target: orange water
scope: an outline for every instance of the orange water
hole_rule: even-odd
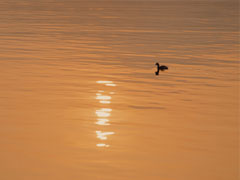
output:
[[[239,71],[238,6],[237,1],[187,2],[142,1],[138,2],[128,1],[90,1],[41,0],[37,2],[28,0],[1,0],[0,5],[0,157],[0,179],[5,180],[153,180],[238,180],[238,146],[239,94]],[[155,77],[155,62],[166,65],[170,68]]]

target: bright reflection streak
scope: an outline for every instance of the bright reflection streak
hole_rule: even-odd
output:
[[[101,100],[110,100],[111,98],[111,96],[107,96],[97,95],[96,99]]]
[[[98,111],[96,111],[97,116],[100,117],[109,117],[110,115],[110,113]]]
[[[100,101],[101,104],[110,104],[112,102],[110,101]]]
[[[102,147],[109,147],[109,145],[102,143],[103,144],[98,144],[95,146]]]
[[[116,84],[115,84],[111,81],[97,81],[97,83],[101,84],[105,84],[107,86],[116,86]]]
[[[102,108],[101,110],[103,111],[110,112],[113,110],[109,108]]]
[[[108,135],[112,135],[115,133],[113,132],[108,132],[96,131],[97,137],[98,138],[102,140],[106,140]]]
[[[108,119],[100,118],[99,118],[97,122],[96,123],[96,124],[101,125],[111,125],[108,123],[106,123],[110,121]]]
[[[110,81],[97,81],[97,83],[102,84],[110,84],[114,82]]]
[[[108,108],[102,108],[95,111],[98,118],[96,124],[102,126],[106,126],[110,125],[108,117],[112,115],[111,114],[112,109]],[[111,99],[112,99],[111,95],[115,94],[113,91],[109,92],[102,90],[98,90],[96,94],[96,99],[100,101],[98,102],[102,104],[106,104],[106,105],[111,103]],[[101,140],[107,140],[108,136],[111,135],[116,134],[113,132],[107,132],[99,131],[100,130],[96,131],[97,138]],[[114,81],[96,81],[96,83],[106,85],[104,86],[114,87],[117,85],[112,82]],[[109,145],[104,143],[99,143],[95,145],[98,147],[109,147]],[[109,87],[104,87],[107,88]]]
[[[111,84],[109,83],[104,85],[108,86],[112,86],[115,87],[117,85],[115,84]]]
[[[99,110],[96,110],[96,113],[98,117],[109,117],[111,113],[109,113],[113,110],[108,108],[107,108],[103,108]]]

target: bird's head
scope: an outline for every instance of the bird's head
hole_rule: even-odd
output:
[[[158,66],[159,66],[159,63],[154,64]]]

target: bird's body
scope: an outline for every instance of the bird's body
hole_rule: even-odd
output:
[[[168,70],[168,67],[164,65],[161,65],[160,67],[159,63],[154,64],[157,65],[157,72],[155,72],[156,76],[157,74],[158,76],[160,69],[161,71]]]

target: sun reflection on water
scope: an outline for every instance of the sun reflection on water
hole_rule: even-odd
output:
[[[109,145],[103,143],[99,143],[98,145],[97,143],[97,147],[109,147]]]
[[[112,102],[110,101],[98,101],[102,104],[110,104]]]
[[[109,123],[109,119],[104,118],[100,118],[96,120],[98,120],[96,123],[96,124],[101,125],[106,125],[104,126],[109,125],[111,124],[107,123],[108,121]]]
[[[102,89],[105,88],[106,90],[98,90],[96,94],[96,100],[99,100],[100,105],[105,107],[98,108],[95,113],[96,113],[97,119],[96,124],[99,126],[110,126],[110,118],[112,110],[110,107],[111,102],[112,98],[112,95],[116,93],[113,90],[112,92],[112,87],[114,87],[117,85],[112,82],[114,81],[98,81],[95,83],[105,86],[101,86]],[[111,145],[102,142],[108,139],[108,136],[115,134],[114,132],[110,131],[102,131],[98,129],[97,131],[96,129],[96,135],[97,137],[101,142],[96,144],[97,147],[108,147]]]
[[[104,95],[106,96],[102,95],[97,95],[97,98],[95,99],[102,100],[110,100],[111,98],[111,96],[108,96]],[[97,94],[99,94],[98,92]]]
[[[115,88],[116,84],[112,84],[108,83],[108,84],[105,85],[108,86],[114,86]]]
[[[108,132],[96,131],[97,137],[98,138],[102,140],[106,140],[108,135],[112,135],[115,133],[113,132]]]
[[[97,81],[98,84],[104,84],[106,86],[111,86],[115,87],[117,85],[112,82],[114,81]]]
[[[98,117],[109,117],[111,115],[110,111],[111,113],[112,109],[108,109],[102,108],[103,109],[96,110],[96,113]]]

